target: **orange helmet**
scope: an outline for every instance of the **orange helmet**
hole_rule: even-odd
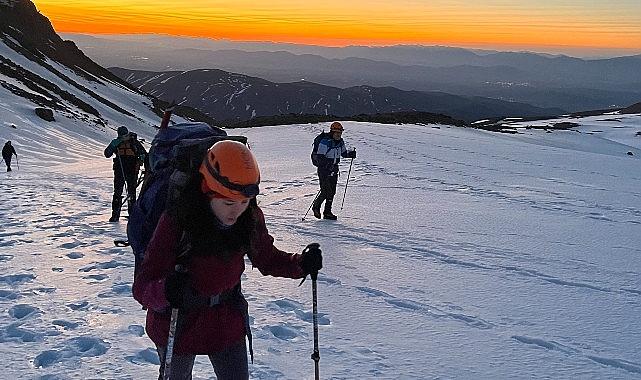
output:
[[[330,132],[342,132],[344,129],[341,123],[336,121],[330,125]]]
[[[202,188],[204,192],[236,200],[242,200],[254,197],[259,193],[260,174],[258,165],[254,156],[247,146],[239,142],[230,140],[224,140],[216,143],[208,150],[199,171],[203,175]]]

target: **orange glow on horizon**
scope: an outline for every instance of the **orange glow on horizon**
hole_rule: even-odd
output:
[[[561,6],[549,1],[515,2],[509,5],[499,0],[479,1],[479,5],[455,5],[443,0],[432,1],[428,4],[414,0],[399,0],[392,2],[354,0],[348,5],[336,0],[326,0],[323,4],[307,5],[305,9],[298,3],[281,0],[273,0],[268,5],[256,5],[248,1],[239,0],[230,5],[220,1],[190,0],[189,5],[173,0],[140,0],[135,2],[122,0],[75,0],[71,1],[49,0],[35,0],[35,4],[41,12],[50,19],[57,32],[100,34],[161,34],[247,41],[267,41],[329,46],[364,45],[375,46],[401,44],[467,46],[512,46],[532,49],[541,46],[601,48],[615,48],[641,51],[641,2],[623,1],[628,7],[595,6],[589,1],[575,1],[573,6]]]

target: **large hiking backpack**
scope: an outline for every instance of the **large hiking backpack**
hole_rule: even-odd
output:
[[[314,138],[313,145],[312,143],[313,147],[311,154],[311,160],[313,165],[317,167],[318,167],[319,164],[318,159],[316,152],[317,152],[320,141],[324,139],[325,138],[330,138],[332,133],[328,132],[324,132],[324,131]]]
[[[129,215],[127,230],[128,241],[133,251],[135,258],[134,277],[138,272],[139,268],[142,263],[147,246],[152,236],[161,215],[165,209],[169,200],[174,196],[173,192],[181,189],[197,171],[207,150],[215,143],[222,140],[234,140],[247,144],[247,138],[242,136],[228,136],[225,131],[219,128],[212,127],[205,123],[179,123],[159,129],[153,140],[149,153],[149,171],[144,180],[140,194]]]

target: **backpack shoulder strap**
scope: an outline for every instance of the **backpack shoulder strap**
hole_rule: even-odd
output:
[[[192,247],[191,239],[188,232],[183,228],[180,239],[178,245],[178,252],[176,256],[176,267],[181,266],[185,269],[188,264]]]

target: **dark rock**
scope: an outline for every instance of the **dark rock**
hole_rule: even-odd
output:
[[[629,151],[628,150],[627,155],[633,156],[634,155],[633,152]]]
[[[632,114],[641,113],[641,102],[637,103],[636,103],[628,107],[621,110],[620,113],[625,114]]]
[[[559,122],[553,124],[554,129],[559,129],[564,130],[574,128],[580,126],[580,124],[573,122]]]
[[[43,119],[44,120],[51,122],[55,121],[54,115],[52,110],[51,109],[41,108],[36,108],[35,111],[36,115]]]

